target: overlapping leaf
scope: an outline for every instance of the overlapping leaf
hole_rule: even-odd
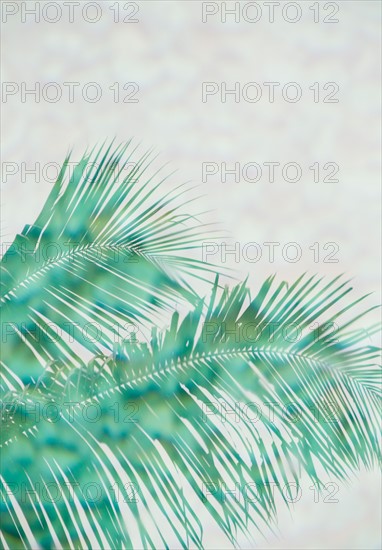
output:
[[[154,313],[174,305],[177,300],[196,304],[197,296],[189,284],[188,275],[203,278],[209,269],[207,265],[187,257],[187,250],[198,245],[198,236],[202,230],[199,222],[178,209],[178,197],[183,193],[182,186],[173,192],[164,194],[157,173],[144,180],[152,155],[148,152],[133,163],[136,149],[129,144],[113,150],[111,146],[85,155],[70,174],[68,157],[40,214],[33,225],[27,225],[8,249],[1,262],[2,368],[2,389],[8,391],[35,383],[47,363],[61,359],[66,365],[81,366],[84,355],[81,349],[91,355],[107,350],[111,351],[117,336],[125,333],[131,323],[152,322]]]
[[[379,350],[364,341],[364,332],[356,328],[359,315],[349,319],[349,312],[358,302],[345,303],[350,287],[338,278],[326,283],[316,278],[302,277],[289,287],[285,282],[275,287],[273,277],[267,280],[252,301],[245,283],[219,294],[216,284],[208,303],[201,302],[180,322],[176,312],[168,330],[160,334],[154,328],[150,343],[125,341],[106,362],[100,356],[87,367],[70,370],[49,368],[37,388],[7,396],[10,408],[4,419],[4,452],[7,466],[3,471],[6,519],[3,532],[10,548],[15,541],[29,542],[31,529],[37,544],[50,549],[57,539],[63,547],[142,548],[168,547],[170,539],[183,548],[203,546],[201,514],[210,515],[234,545],[239,532],[250,533],[254,525],[261,530],[276,513],[275,485],[285,500],[284,488],[297,483],[302,470],[319,484],[321,470],[341,480],[363,465],[368,469],[381,462],[380,436],[381,370],[375,363]],[[49,487],[74,487],[71,499],[50,502],[42,490],[34,497],[24,499],[22,514],[18,509],[18,497],[8,484],[16,479],[31,491],[37,480]],[[52,402],[60,412],[53,419],[43,415],[36,421],[36,403],[45,407]],[[103,488],[98,499],[86,497],[84,487]],[[370,337],[378,328],[372,326],[367,332]],[[114,497],[117,485],[119,498]]]

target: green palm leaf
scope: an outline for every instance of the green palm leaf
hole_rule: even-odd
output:
[[[168,547],[176,539],[178,547],[203,546],[201,511],[213,519],[234,545],[240,532],[250,536],[254,527],[263,531],[276,515],[276,498],[271,488],[272,483],[287,502],[282,488],[298,481],[302,471],[319,485],[325,473],[342,480],[361,467],[371,468],[381,462],[380,434],[381,372],[375,363],[378,349],[364,343],[365,332],[356,327],[362,315],[349,315],[359,302],[344,303],[351,288],[339,278],[326,283],[319,278],[303,276],[290,286],[283,282],[275,287],[273,277],[266,280],[253,300],[245,283],[220,293],[216,280],[209,302],[200,301],[182,321],[175,312],[170,327],[163,334],[153,329],[150,343],[125,340],[111,357],[99,357],[81,369],[48,368],[37,386],[7,395],[8,407],[3,419],[3,445],[5,460],[3,470],[3,536],[11,549],[17,545],[55,547],[58,541],[63,547],[142,548]],[[11,489],[15,480],[30,491],[38,480],[47,488],[72,486],[73,495],[52,503],[42,492],[24,501],[20,512],[21,495]],[[60,413],[53,423],[43,416],[37,420],[33,406],[55,403]],[[96,499],[85,498],[84,487],[102,488]],[[226,497],[226,491],[237,487],[242,498]],[[274,404],[272,416],[264,415],[265,405]],[[101,414],[95,423],[84,411]],[[260,405],[263,412],[261,418],[253,418]],[[367,334],[372,335],[378,327],[371,327]]]
[[[189,281],[189,275],[204,279],[209,270],[207,265],[187,257],[187,250],[197,246],[201,228],[198,221],[181,213],[177,205],[184,190],[180,188],[164,195],[156,173],[144,181],[152,153],[143,154],[123,178],[125,167],[131,165],[137,150],[128,143],[113,150],[111,145],[85,155],[69,176],[69,156],[65,161],[58,178],[40,214],[33,225],[26,225],[1,260],[2,368],[1,386],[4,392],[35,383],[48,362],[61,360],[63,365],[81,366],[84,357],[112,350],[116,337],[132,323],[152,323],[155,312],[169,308],[179,299],[195,305],[198,298]]]

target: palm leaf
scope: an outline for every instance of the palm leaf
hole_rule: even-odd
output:
[[[198,297],[190,284],[189,275],[205,280],[210,269],[206,264],[187,257],[188,250],[198,245],[198,236],[202,230],[199,221],[179,210],[179,198],[184,192],[183,186],[170,193],[163,194],[163,178],[159,179],[157,172],[144,181],[152,156],[151,152],[142,155],[123,178],[124,168],[131,165],[137,149],[129,143],[113,150],[112,145],[85,154],[69,176],[69,155],[65,161],[58,178],[40,214],[33,225],[27,225],[8,249],[1,262],[2,366],[2,390],[7,391],[35,383],[48,362],[61,360],[62,364],[82,366],[84,358],[108,350],[110,354],[116,339],[131,324],[152,323],[155,312],[173,307],[177,300],[195,304]]]
[[[80,370],[47,369],[37,386],[10,393],[3,421],[3,445],[5,460],[3,470],[3,536],[9,547],[56,547],[149,548],[167,547],[176,539],[176,547],[203,547],[202,513],[212,518],[234,546],[239,532],[250,536],[254,528],[264,531],[276,516],[276,498],[271,485],[288,504],[283,488],[305,473],[319,486],[325,473],[342,480],[361,467],[371,468],[381,462],[380,436],[381,372],[375,363],[378,348],[364,344],[365,331],[357,328],[361,315],[352,314],[360,300],[344,303],[351,287],[339,277],[328,282],[305,275],[289,286],[285,282],[275,286],[273,277],[266,280],[253,300],[245,283],[220,292],[216,281],[209,301],[200,301],[181,322],[175,312],[170,326],[163,334],[153,329],[150,343],[125,340],[110,357],[99,357]],[[73,496],[53,503],[40,492],[23,500],[11,486],[16,479],[18,487],[34,488],[37,480],[45,487],[65,487],[72,482]],[[58,403],[60,414],[54,423],[43,417],[36,421],[33,406]],[[98,500],[86,498],[83,487],[103,488]],[[92,407],[102,414],[95,423],[82,413]],[[266,404],[276,403],[272,418],[264,413]],[[254,421],[254,404],[262,407],[262,418]],[[240,498],[225,495],[236,486]],[[370,336],[378,329],[374,326],[367,331]],[[31,414],[24,413],[28,402]],[[289,404],[287,415],[281,408]],[[117,483],[119,499],[113,491]]]

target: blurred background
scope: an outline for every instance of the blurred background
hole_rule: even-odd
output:
[[[153,147],[161,155],[155,164],[169,163],[169,171],[178,170],[165,184],[166,189],[187,181],[198,187],[194,194],[201,195],[194,212],[205,212],[200,221],[220,224],[231,253],[226,255],[206,229],[205,242],[210,244],[208,260],[234,268],[238,277],[249,274],[251,284],[256,288],[270,273],[289,281],[304,272],[336,275],[343,272],[354,279],[355,297],[374,291],[368,304],[380,303],[380,117],[381,5],[378,1],[284,2],[274,4],[274,16],[263,2],[212,2],[161,0],[137,2],[2,2],[2,239],[6,243],[37,215],[52,186],[56,171],[69,149],[73,149],[73,160],[79,160],[85,149],[115,137],[117,143],[133,137],[143,150]],[[337,503],[315,503],[307,481],[302,480],[303,497],[290,512],[280,507],[279,532],[257,536],[259,549],[376,549],[381,547],[381,478],[379,472],[362,473],[347,486],[340,485]],[[227,542],[207,523],[206,548],[228,548]],[[244,246],[254,242],[261,247],[261,258],[253,262],[253,251]],[[286,243],[297,243],[302,256],[295,262],[293,250],[286,252]],[[271,262],[267,242],[280,243]],[[273,102],[269,98],[269,82],[276,82]],[[269,163],[276,163],[274,182],[269,176]],[[301,99],[294,101],[294,90],[301,91]],[[235,167],[236,175],[223,174]],[[236,88],[237,95],[223,93]],[[262,98],[254,98],[260,88]]]

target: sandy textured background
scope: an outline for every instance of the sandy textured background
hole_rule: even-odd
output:
[[[121,142],[133,136],[146,147],[155,146],[162,154],[160,164],[169,161],[178,172],[166,186],[189,180],[201,186],[200,211],[212,210],[203,220],[221,222],[235,243],[298,242],[304,251],[300,263],[287,263],[278,253],[273,264],[265,259],[253,264],[228,256],[228,264],[249,275],[255,286],[273,271],[288,280],[305,271],[333,274],[345,272],[353,277],[357,295],[378,290],[380,277],[379,162],[380,3],[376,1],[340,1],[339,24],[312,23],[311,2],[301,2],[304,17],[294,25],[279,18],[271,25],[264,16],[259,23],[221,23],[219,15],[202,24],[200,1],[139,1],[139,24],[114,23],[109,1],[105,3],[100,21],[91,25],[80,17],[70,24],[65,16],[57,23],[20,22],[20,14],[9,17],[2,30],[2,81],[27,84],[76,82],[97,82],[102,90],[102,99],[94,104],[84,101],[79,93],[72,104],[65,99],[55,103],[30,99],[23,103],[18,93],[2,103],[2,163],[17,163],[17,174],[3,176],[1,237],[7,242],[37,215],[52,183],[32,174],[25,176],[23,169],[33,169],[35,164],[60,163],[71,146],[77,159],[85,148],[115,136]],[[260,548],[375,549],[381,546],[380,476],[377,472],[360,475],[349,488],[341,485],[338,504],[314,503],[306,481],[304,499],[297,503],[292,515],[280,510],[280,537],[270,534],[267,541],[259,541]],[[297,81],[304,89],[303,99],[294,105],[284,101],[277,92],[275,103],[220,102],[217,95],[203,104],[200,93],[204,81],[227,82],[228,87],[235,82]],[[221,182],[217,175],[202,184],[202,162],[242,162],[299,162],[304,170],[301,182]],[[340,103],[314,103],[308,87],[315,82],[338,82]],[[313,183],[309,165],[331,161],[340,165],[339,183]],[[114,103],[110,85],[135,81],[140,85],[139,104]],[[314,263],[309,248],[314,243],[337,242],[339,263]],[[225,544],[211,528],[205,539],[209,548],[222,548]],[[370,303],[379,301],[376,294]]]

